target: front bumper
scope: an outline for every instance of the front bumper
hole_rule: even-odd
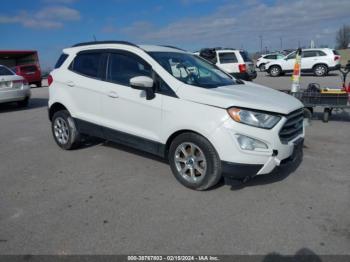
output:
[[[0,103],[4,103],[11,102],[21,101],[25,99],[30,97],[31,95],[30,87],[27,85],[26,85],[21,88],[8,88],[0,89]]]
[[[221,160],[223,173],[224,177],[237,178],[252,177],[258,175],[269,174],[278,166],[294,161],[297,157],[302,155],[304,136],[304,126],[302,132],[302,133],[287,143],[282,143],[279,132],[288,119],[284,118],[273,128],[268,130],[249,126],[237,123],[230,119],[223,124],[220,128],[218,128],[211,138],[213,143],[219,154]],[[256,139],[265,143],[268,147],[267,149],[259,150],[243,150],[239,145],[236,138],[236,134],[240,134],[246,136]]]

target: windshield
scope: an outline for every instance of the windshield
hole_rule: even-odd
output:
[[[236,80],[230,77],[230,76],[219,69],[214,65],[196,56],[187,53],[167,52],[150,52],[149,54],[166,70],[172,75],[179,80],[187,84],[201,87],[206,88],[217,88],[215,87],[237,84]]]

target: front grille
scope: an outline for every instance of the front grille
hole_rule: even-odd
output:
[[[298,110],[294,111],[286,116],[287,120],[284,125],[281,129],[279,133],[279,135],[280,139],[283,144],[287,144],[287,143],[295,138],[303,132],[303,117],[304,119],[303,112],[303,108]]]

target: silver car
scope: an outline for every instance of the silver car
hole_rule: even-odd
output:
[[[27,81],[21,76],[16,75],[13,71],[6,67],[7,66],[0,65],[0,103],[17,102],[19,106],[23,107],[27,107],[31,94],[30,87]]]

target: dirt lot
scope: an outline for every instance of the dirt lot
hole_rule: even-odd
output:
[[[294,254],[302,250],[318,255],[327,254],[350,254],[350,174],[348,157],[350,153],[349,141],[350,117],[348,113],[340,112],[327,124],[321,122],[317,113],[311,127],[307,127],[303,161],[298,165],[285,170],[278,170],[272,175],[258,177],[244,185],[229,186],[221,185],[211,191],[197,192],[185,188],[176,181],[166,163],[150,155],[107,142],[96,143],[78,150],[67,152],[59,149],[52,140],[47,112],[48,87],[34,89],[30,108],[21,111],[10,105],[0,105],[0,254],[7,254],[167,254],[257,254],[266,255],[273,252],[281,254]],[[261,73],[256,81],[279,89],[290,87],[290,76],[271,78]],[[303,84],[320,81],[322,85],[340,85],[339,76],[333,75],[325,78],[302,77]]]

